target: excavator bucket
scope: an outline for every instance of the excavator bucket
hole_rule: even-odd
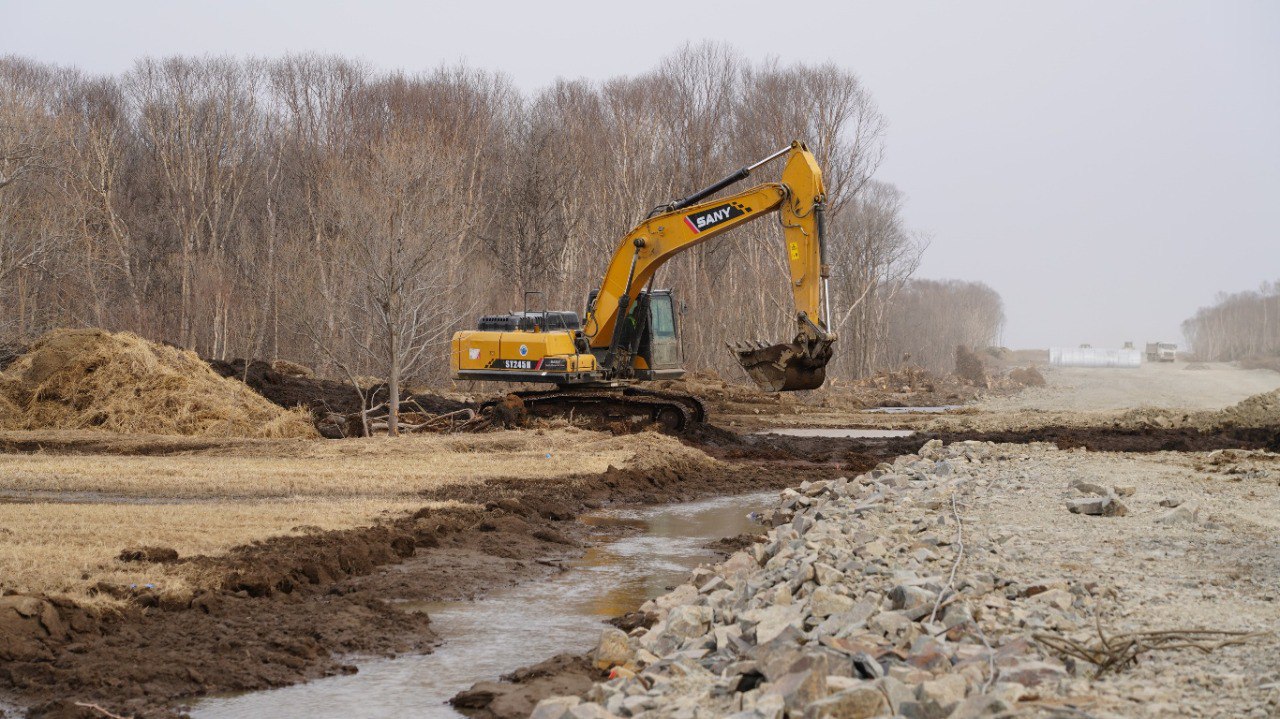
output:
[[[813,339],[798,337],[795,342],[769,345],[763,342],[730,344],[730,348],[753,381],[764,391],[775,392],[809,390],[821,387],[825,380],[825,367],[832,355],[832,339]]]

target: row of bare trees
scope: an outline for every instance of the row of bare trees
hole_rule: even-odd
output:
[[[1200,308],[1195,315],[1182,323],[1182,329],[1192,354],[1199,359],[1209,361],[1234,361],[1249,358],[1280,358],[1280,281],[1262,283],[1258,290],[1218,295],[1213,305]]]
[[[883,353],[876,364],[891,365],[896,361],[923,367],[939,374],[945,374],[955,366],[957,347],[981,349],[1000,345],[1005,318],[1002,299],[995,290],[981,282],[950,280],[943,281],[912,279],[902,288],[888,308],[883,341],[876,343]]]
[[[473,325],[476,314],[518,307],[524,290],[543,290],[551,305],[580,310],[621,236],[650,208],[699,187],[799,137],[818,153],[829,189],[835,328],[843,338],[836,374],[864,376],[897,352],[919,350],[889,336],[889,318],[927,243],[904,224],[900,191],[873,178],[882,157],[885,120],[856,76],[835,66],[750,63],[728,47],[708,44],[685,47],[645,74],[600,82],[560,81],[535,94],[521,93],[501,74],[448,66],[420,75],[376,72],[360,62],[339,57],[307,55],[245,60],[216,57],[144,59],[119,77],[102,77],[13,57],[0,58],[0,338],[27,340],[54,326],[93,325],[133,331],[217,357],[290,358],[349,373],[439,380],[447,375],[447,340],[452,331]],[[687,253],[662,271],[657,284],[675,289],[684,303],[685,352],[690,367],[728,370],[735,366],[722,343],[752,335],[785,339],[793,330],[780,232],[763,222]]]

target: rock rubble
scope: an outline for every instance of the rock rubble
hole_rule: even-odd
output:
[[[1089,589],[1071,581],[1022,586],[992,570],[984,557],[999,553],[1006,536],[966,536],[963,512],[990,480],[974,469],[1015,449],[988,443],[958,443],[944,447],[937,441],[853,480],[808,482],[782,492],[779,506],[763,517],[773,527],[761,542],[714,567],[697,569],[687,583],[641,608],[658,618],[648,630],[605,630],[594,658],[602,668],[612,668],[611,679],[593,686],[585,701],[560,696],[542,701],[531,715],[538,719],[605,717],[732,717],[739,719],[902,716],[911,719],[958,719],[1001,715],[1025,701],[1068,694],[1074,679],[1060,661],[1044,654],[1028,635],[1036,629],[1073,630],[1085,624]],[[1099,498],[1115,503],[1113,492]]]

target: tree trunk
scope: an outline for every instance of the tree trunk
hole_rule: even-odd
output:
[[[390,338],[390,363],[388,375],[388,405],[389,409],[388,422],[388,432],[391,437],[399,436],[398,424],[400,397],[400,338],[397,329],[392,329]]]

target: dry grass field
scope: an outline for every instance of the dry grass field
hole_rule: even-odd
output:
[[[123,548],[143,545],[171,547],[182,556],[217,555],[233,547],[274,536],[359,527],[448,500],[448,490],[493,480],[554,481],[599,473],[610,467],[659,466],[674,457],[698,461],[707,457],[667,436],[649,433],[620,437],[570,428],[467,435],[361,439],[338,442],[295,440],[244,440],[206,441],[153,437],[15,432],[0,433],[0,441],[29,443],[45,435],[60,451],[0,453],[0,590],[59,595],[103,605],[115,600],[91,593],[96,583],[154,585],[163,594],[188,594],[203,581],[181,565],[131,564],[116,559]],[[165,454],[141,456],[129,451],[157,451]]]
[[[39,499],[39,493],[92,493],[98,497],[185,499],[210,498],[401,497],[499,478],[543,479],[599,473],[611,465],[620,467],[636,459],[647,462],[667,452],[698,454],[675,441],[652,432],[623,438],[570,428],[554,430],[497,432],[491,434],[354,439],[341,442],[277,440],[247,440],[207,443],[201,448],[164,454],[140,456],[129,453],[130,442],[114,444],[112,453],[63,454],[57,453],[0,454],[0,495]],[[152,446],[145,437],[130,437],[135,446]],[[17,437],[19,433],[0,433],[0,440]]]
[[[217,555],[246,542],[269,537],[362,526],[425,506],[443,504],[407,500],[348,498],[344,500],[287,499],[276,501],[214,501],[171,503],[0,503],[0,590],[70,597],[83,604],[102,607],[117,604],[118,600],[91,591],[99,582],[124,586],[153,584],[162,596],[187,597],[208,579],[197,575],[186,565],[124,563],[117,558],[124,547],[161,546],[175,549],[180,556]]]

